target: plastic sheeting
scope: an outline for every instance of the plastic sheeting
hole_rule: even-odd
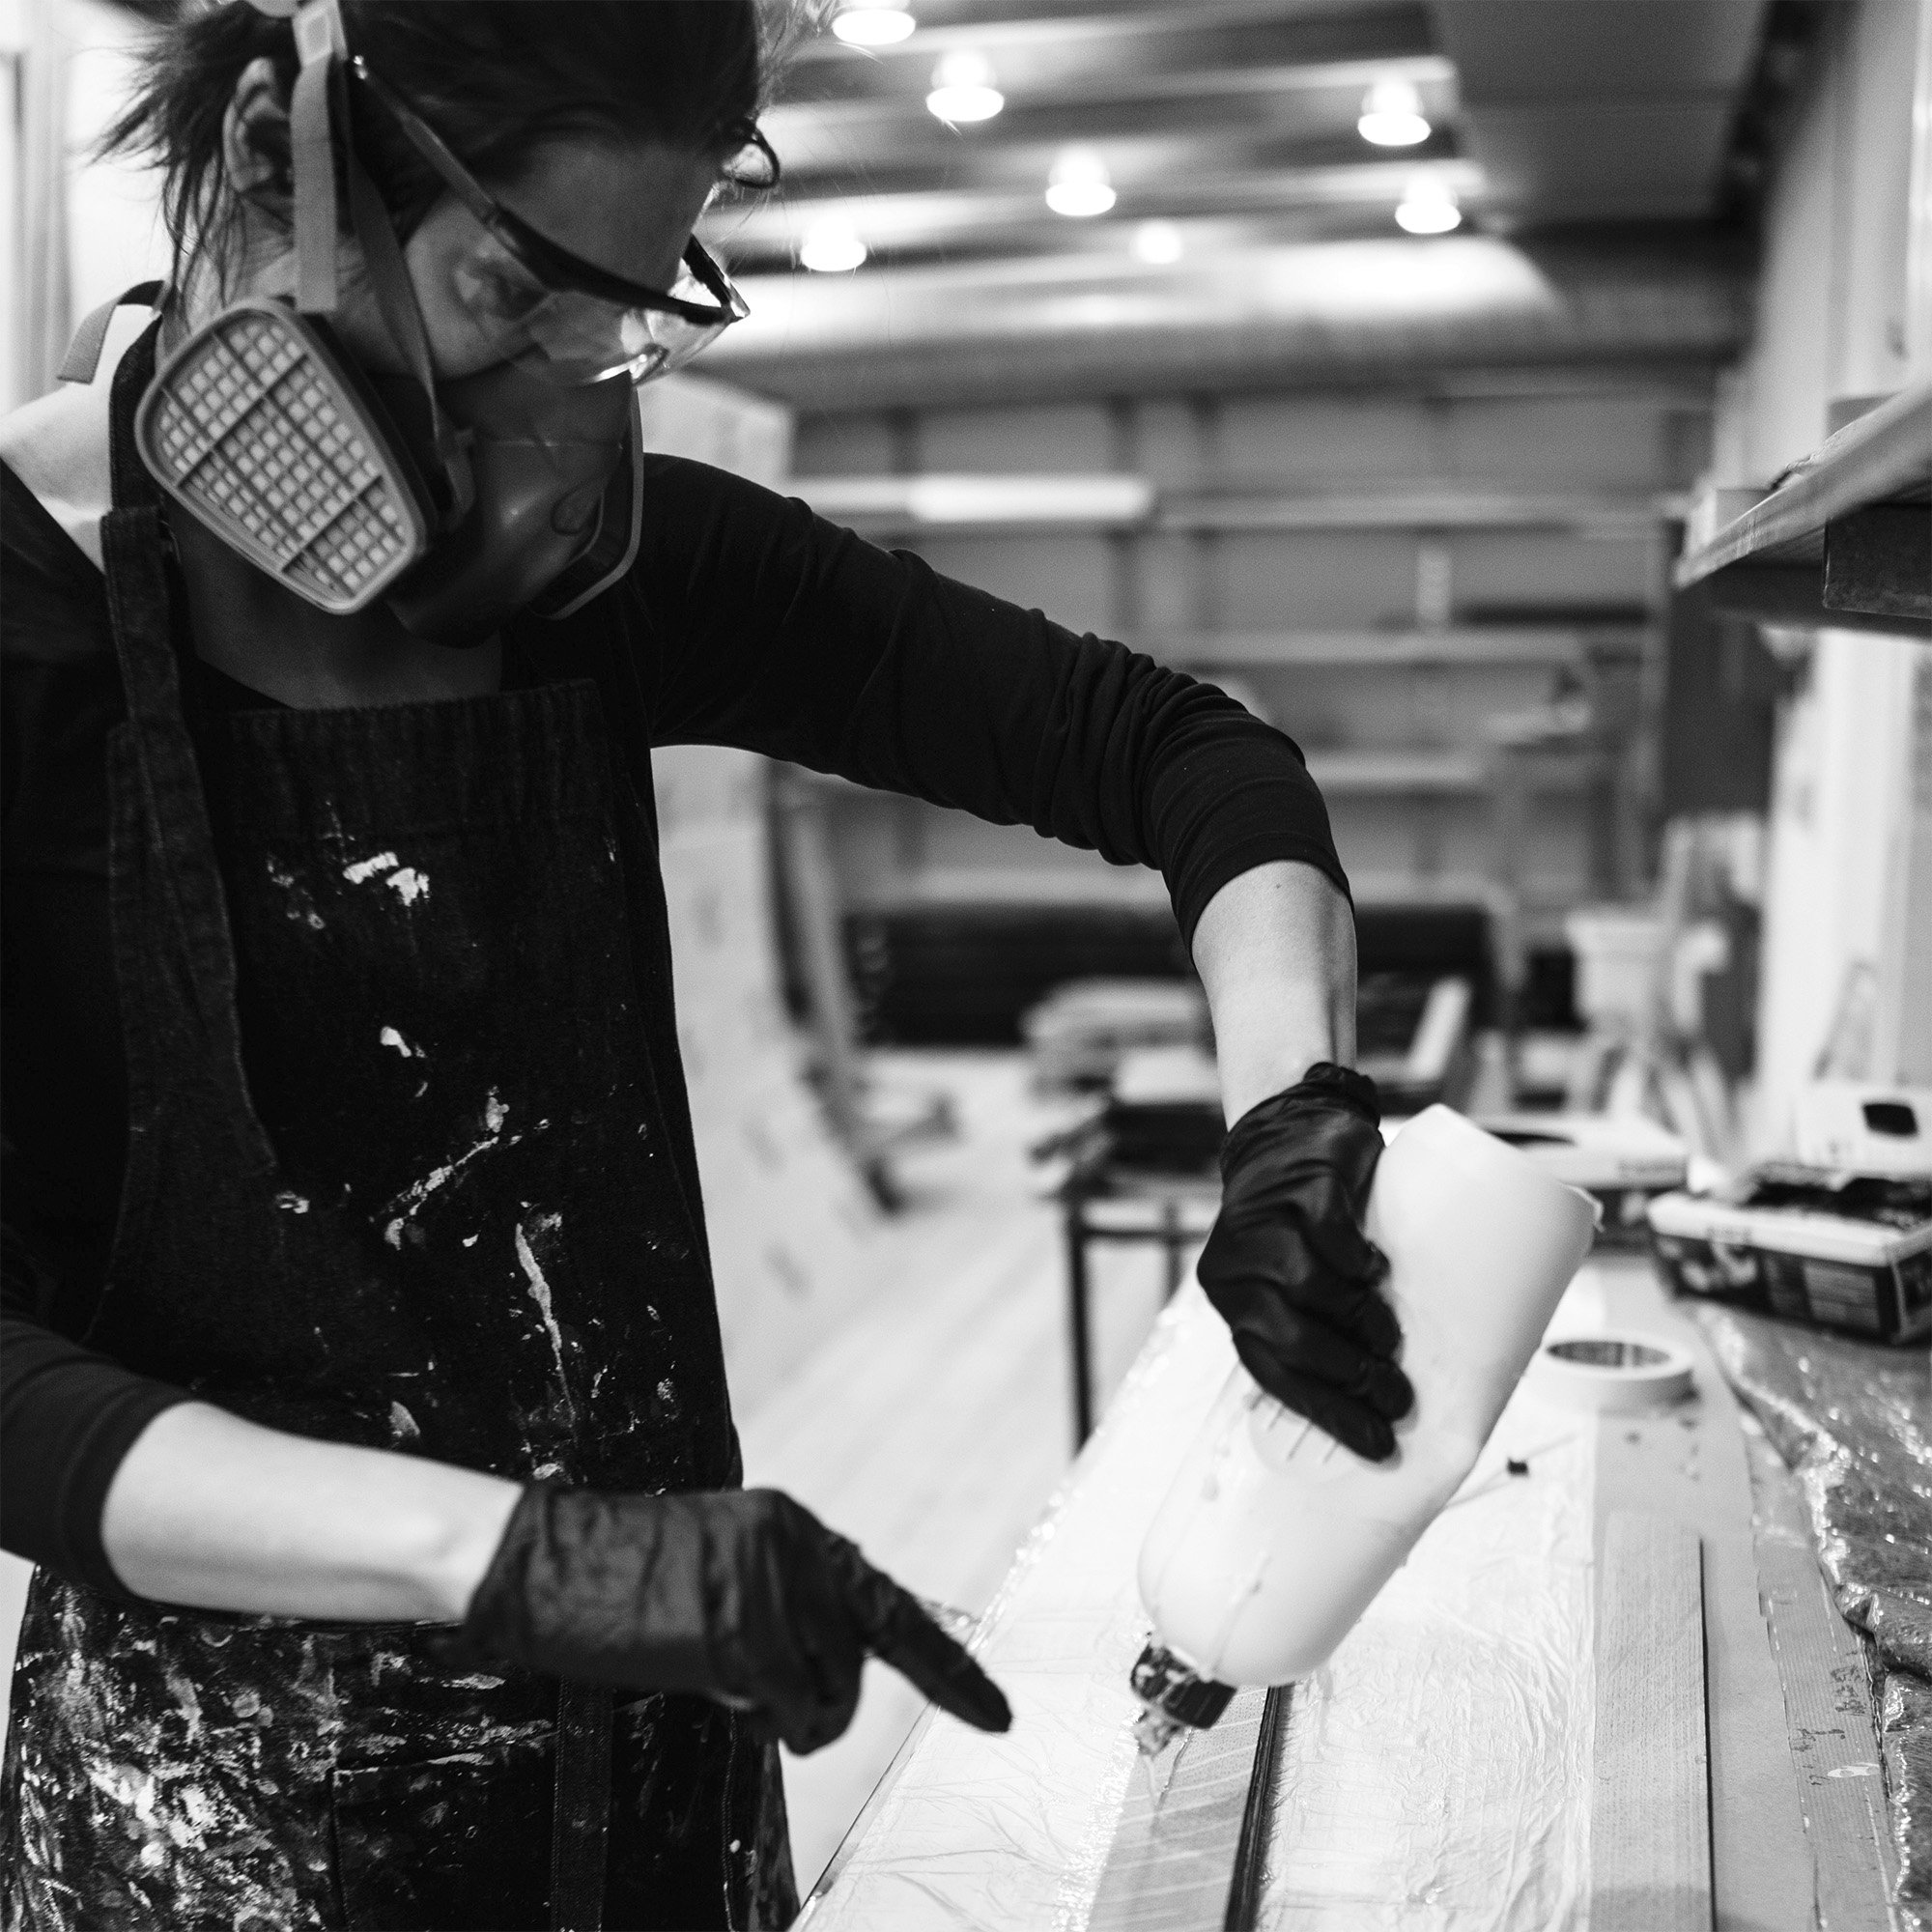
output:
[[[1012,1702],[1013,1728],[995,1738],[936,1716],[901,1763],[855,1844],[838,1859],[798,1923],[813,1932],[929,1932],[957,1927],[1076,1931],[1087,1923],[1136,1754],[1129,1727],[1139,1709],[1126,1678],[1149,1630],[1133,1581],[1139,1545],[1185,1443],[1198,1427],[1235,1358],[1225,1328],[1192,1287],[1169,1306],[1064,1490],[1053,1500],[983,1619],[976,1652]]]
[[[1260,1923],[1270,1932],[1556,1932],[1587,1924],[1593,1695],[1592,1600],[1594,1416],[1554,1408],[1520,1388],[1471,1477],[1326,1665],[1293,1692]],[[1509,1475],[1508,1459],[1528,1463],[1527,1476]]]
[[[1547,1932],[1586,1923],[1593,1671],[1590,1563],[1595,1417],[1567,1414],[1520,1390],[1471,1478],[1326,1667],[1293,1694],[1261,1922],[1281,1932],[1400,1926],[1406,1932]],[[955,1926],[1076,1932],[1087,1926],[1135,1763],[1127,1672],[1150,1628],[1133,1583],[1138,1548],[1186,1442],[1206,1415],[1234,1357],[1223,1327],[1192,1287],[1172,1305],[983,1621],[979,1654],[1013,1701],[1013,1730],[992,1739],[937,1717],[917,1740],[800,1922],[815,1932],[916,1932]],[[1220,1926],[1222,1899],[1204,1899],[1203,1925]],[[1508,1458],[1528,1463],[1526,1477],[1508,1474]]]
[[[1844,1616],[1873,1638],[1877,1663],[1887,1676],[1878,1696],[1888,1800],[1899,1860],[1899,1897],[1932,1902],[1932,1366],[1924,1350],[1902,1350],[1818,1333],[1801,1325],[1731,1309],[1702,1308],[1697,1318],[1725,1375],[1796,1475],[1805,1499],[1820,1563]]]

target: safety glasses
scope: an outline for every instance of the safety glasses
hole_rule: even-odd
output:
[[[632,282],[563,249],[493,197],[461,163],[436,131],[356,56],[348,66],[483,231],[457,272],[457,290],[473,311],[496,318],[506,337],[523,345],[506,356],[547,381],[574,386],[623,376],[639,384],[681,367],[749,312],[749,305],[719,265],[694,238],[684,250],[682,271],[669,292]],[[777,156],[760,131],[750,127],[744,145],[723,170],[731,185],[759,191],[776,185],[781,173]]]

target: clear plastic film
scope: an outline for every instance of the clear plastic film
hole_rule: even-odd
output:
[[[1890,1595],[1932,1607],[1932,1540],[1925,1531],[1932,1515],[1932,1381],[1924,1350],[1895,1349],[1819,1333],[1804,1326],[1736,1310],[1704,1307],[1695,1315],[1728,1380],[1752,1410],[1804,1488],[1823,1567],[1848,1618],[1859,1624],[1871,1597]]]
[[[1137,1754],[1130,1728],[1138,1710],[1127,1673],[1150,1629],[1135,1587],[1135,1556],[1183,1444],[1201,1423],[1235,1358],[1225,1329],[1192,1287],[1167,1309],[1091,1443],[1030,1538],[982,1621],[975,1652],[1011,1700],[1015,1722],[1005,1736],[988,1736],[936,1716],[902,1761],[892,1783],[798,1922],[815,1932],[927,1932],[928,1927],[1043,1928],[1070,1932],[1086,1926]]]
[[[1587,1923],[1594,1687],[1591,1564],[1595,1418],[1552,1409],[1524,1388],[1510,1401],[1476,1469],[1326,1664],[1293,1690],[1279,1774],[1260,1922],[1269,1932],[1554,1932]]]
[[[1536,1932],[1582,1924],[1588,1889],[1589,1779],[1593,1693],[1590,1559],[1594,1418],[1550,1409],[1525,1389],[1511,1402],[1477,1467],[1324,1670],[1293,1692],[1261,1922],[1287,1931],[1400,1926],[1406,1932]],[[1013,1730],[991,1738],[938,1717],[929,1722],[800,1922],[815,1932],[913,1932],[958,1927],[1080,1932],[1088,1927],[1137,1763],[1128,1671],[1150,1631],[1135,1583],[1135,1555],[1183,1449],[1210,1409],[1234,1361],[1226,1330],[1191,1286],[1173,1304],[984,1618],[976,1651],[1014,1704]]]
[[[1932,1375],[1924,1350],[1891,1348],[1826,1334],[1747,1311],[1705,1307],[1696,1316],[1728,1380],[1751,1409],[1797,1478],[1806,1502],[1819,1561],[1844,1616],[1871,1638],[1883,1679],[1879,1698],[1886,1793],[1899,1861],[1900,1899],[1932,1901]]]

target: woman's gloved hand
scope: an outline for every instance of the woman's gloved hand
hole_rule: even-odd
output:
[[[1366,1075],[1321,1062],[1295,1086],[1254,1107],[1234,1123],[1220,1156],[1225,1190],[1219,1214],[1199,1262],[1198,1275],[1208,1299],[1230,1324],[1240,1360],[1263,1389],[1366,1458],[1386,1458],[1394,1449],[1393,1423],[1412,1406],[1413,1390],[1393,1357],[1402,1338],[1397,1319],[1378,1289],[1388,1264],[1360,1229],[1381,1143],[1376,1089]]]
[[[1011,1720],[1005,1697],[965,1652],[932,1622],[913,1598],[790,1497],[770,1490],[662,1495],[607,1493],[539,1485],[524,1492],[463,1622],[465,1641],[491,1656],[578,1682],[701,1694],[765,1714],[793,1751],[808,1753],[842,1734],[856,1710],[863,1662],[868,1651],[894,1666],[942,1708],[981,1729],[1004,1731]]]

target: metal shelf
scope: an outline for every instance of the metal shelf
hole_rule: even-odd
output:
[[[866,535],[1148,532],[1201,535],[1370,530],[1532,529],[1572,531],[1594,538],[1646,537],[1682,507],[1675,498],[1646,493],[1590,494],[1499,491],[1443,479],[1396,490],[1255,488],[1208,492],[1159,488],[1151,478],[1121,472],[954,475],[935,474],[794,476],[790,486],[820,513]]]
[[[1900,392],[1846,426],[1754,503],[1703,535],[1693,511],[1692,540],[1676,566],[1675,581],[1683,589],[1707,582],[1718,606],[1768,621],[1802,625],[1881,629],[1932,635],[1932,384]],[[1720,491],[1714,500],[1719,516],[1729,506]]]
[[[1487,791],[1488,776],[1484,759],[1465,753],[1429,749],[1393,748],[1306,752],[1307,770],[1324,794],[1332,797],[1373,795],[1429,794],[1442,796],[1477,796]]]
[[[1648,635],[1642,627],[1621,625],[1602,627],[1462,626],[1394,632],[1143,633],[1131,639],[1136,647],[1175,667],[1395,668],[1577,665],[1612,656],[1640,657]]]
[[[1568,531],[1595,538],[1640,538],[1653,533],[1677,503],[1651,494],[1591,496],[1496,492],[1447,481],[1408,492],[1258,492],[1163,496],[1154,512],[1154,526],[1160,530],[1220,534],[1364,530],[1535,529]]]

